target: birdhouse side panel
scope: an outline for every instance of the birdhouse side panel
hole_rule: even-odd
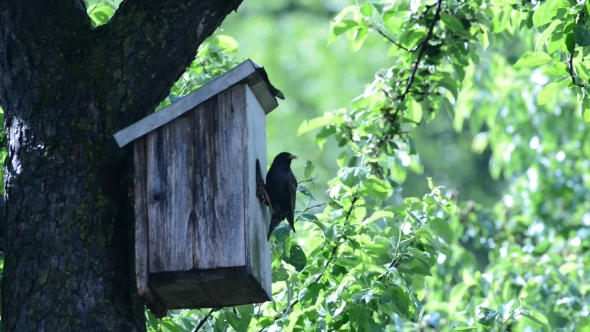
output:
[[[136,281],[139,295],[143,298],[149,298],[151,294],[148,287],[148,218],[146,197],[147,193],[146,184],[147,186],[147,170],[145,137],[140,137],[134,143],[134,183],[135,235],[135,259]]]
[[[197,218],[194,247],[194,267],[198,269],[208,269],[245,266],[245,257],[244,204],[245,204],[243,175],[246,170],[244,166],[244,145],[248,143],[245,136],[246,114],[246,105],[244,96],[235,87],[231,87],[198,106],[195,111],[195,156],[196,160],[195,177],[195,206]]]
[[[176,119],[148,134],[146,138],[147,148],[147,194],[149,226],[149,273],[190,270],[193,266],[193,242],[195,230],[194,191],[194,165],[195,161],[194,150],[194,118],[190,113]]]
[[[261,203],[257,196],[256,169],[258,159],[262,178],[266,178],[266,167],[267,163],[266,148],[266,114],[253,93],[248,86],[244,85],[247,107],[247,114],[246,118],[248,123],[247,130],[248,139],[247,150],[245,156],[249,171],[244,173],[245,193],[247,200],[246,207],[248,207],[246,224],[247,230],[247,263],[248,269],[262,288],[260,296],[264,298],[260,301],[270,300],[272,294],[271,289],[272,281],[269,243],[266,237],[270,215],[268,208]]]

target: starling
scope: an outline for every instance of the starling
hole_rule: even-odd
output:
[[[286,152],[282,152],[276,156],[270,168],[266,178],[266,190],[268,194],[270,203],[273,211],[269,228],[268,239],[269,240],[275,228],[286,218],[293,232],[295,232],[294,223],[294,215],[297,181],[293,173],[290,168],[291,161],[298,157]]]
[[[255,70],[260,74],[262,78],[268,86],[269,88],[270,93],[275,97],[284,100],[285,98],[283,93],[271,84],[271,83],[264,67],[256,67]]]

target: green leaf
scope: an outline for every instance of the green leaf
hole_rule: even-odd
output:
[[[545,324],[531,314],[525,311],[521,311],[520,313],[525,317],[534,322],[542,326],[546,325]]]
[[[301,272],[305,268],[306,264],[306,256],[304,252],[301,247],[297,243],[292,243],[288,257],[284,252],[283,255],[283,260],[287,263],[293,266],[297,270],[295,271]]]
[[[407,101],[408,105],[407,109],[406,118],[407,118],[415,123],[419,123],[422,119],[422,107],[417,101],[413,99],[410,99]]]
[[[328,39],[328,45],[332,43],[336,40],[338,36],[351,29],[358,26],[360,24],[362,16],[358,6],[351,5],[344,8],[333,20],[330,25],[330,35]],[[353,20],[343,20],[350,12],[353,16]]]
[[[562,44],[564,39],[563,34],[562,32],[555,32],[550,38],[549,42],[547,45],[547,51],[549,54],[553,54],[555,52],[560,48]]]
[[[273,232],[273,235],[278,243],[283,243],[285,240],[289,235],[291,231],[290,226],[286,223],[282,223],[277,226]]]
[[[547,53],[541,52],[529,52],[519,59],[513,66],[515,68],[531,67],[538,66],[545,63],[549,62],[553,59]]]
[[[353,305],[350,311],[350,320],[351,326],[355,327],[359,331],[363,331],[367,330],[368,324],[368,319],[370,318],[369,309],[364,305]]]
[[[479,323],[487,327],[491,327],[494,323],[494,322],[498,316],[499,318],[499,314],[498,312],[488,308],[482,307],[478,308],[480,310],[477,316],[478,323]]]
[[[316,167],[313,164],[310,160],[307,160],[307,161],[304,168],[304,179],[310,179],[312,174]]]
[[[557,4],[559,0],[548,0],[541,4],[535,11],[533,15],[533,26],[537,28],[551,22],[553,18],[556,14],[559,8]]]
[[[554,98],[557,90],[560,85],[559,83],[553,82],[544,86],[540,92],[538,98],[538,105],[543,105]]]
[[[370,224],[376,220],[384,218],[386,219],[391,218],[393,218],[394,214],[392,212],[386,211],[375,211],[371,216],[371,217],[363,221],[363,225],[367,225]]]
[[[469,37],[469,33],[467,32],[463,26],[463,25],[460,20],[453,16],[443,13],[441,13],[440,16],[442,21],[445,25],[447,27],[452,31],[460,35],[465,37]]]
[[[287,270],[285,268],[281,267],[277,270],[274,270],[272,273],[272,278],[273,282],[281,281],[285,281],[289,279],[289,275]]]
[[[582,318],[581,318],[576,326],[575,331],[576,332],[590,332],[590,317],[584,317]]]
[[[225,313],[225,317],[231,326],[232,327],[237,331],[240,325],[240,320],[238,316],[233,312],[225,310],[227,311],[223,312]]]
[[[298,186],[297,189],[297,191],[308,197],[309,197],[313,200],[315,200],[314,196],[308,188],[304,186]]]
[[[366,17],[372,17],[373,13],[373,8],[370,2],[365,2],[360,8],[360,12]]]
[[[568,67],[566,64],[562,62],[558,62],[550,68],[548,69],[544,72],[545,74],[550,75],[561,76],[568,75]]]
[[[441,237],[447,244],[451,244],[453,240],[454,236],[454,234],[448,222],[440,218],[435,217],[435,218],[430,219],[429,224],[435,234]]]
[[[240,321],[237,329],[237,332],[247,332],[254,313],[254,308],[252,304],[248,304],[248,305],[237,306],[236,309],[238,312],[240,316]]]
[[[318,297],[319,293],[323,288],[322,284],[312,283],[305,288],[299,292],[298,299],[302,306],[307,307],[314,305]]]
[[[357,22],[353,20],[344,20],[334,24],[332,27],[333,34],[336,36],[340,35],[344,33],[354,27],[358,26],[358,22]]]
[[[298,129],[297,135],[300,136],[306,133],[319,128],[329,125],[334,125],[342,123],[344,119],[329,112],[324,114],[324,116],[309,120],[306,120],[302,122]]]
[[[416,155],[417,153],[417,149],[414,141],[410,136],[408,139],[409,150],[408,154],[411,155]]]
[[[99,5],[89,8],[88,12],[89,12],[90,16],[96,25],[106,24],[114,14],[114,13],[113,9],[109,6],[105,5]]]
[[[237,52],[239,46],[236,40],[232,37],[225,35],[216,35],[215,38],[215,44],[217,44],[224,52],[229,53]]]
[[[590,98],[586,97],[587,98],[584,98],[581,104],[581,113],[583,118],[586,123],[590,123]]]
[[[361,183],[367,179],[370,174],[370,167],[350,167],[348,168],[343,168],[339,170],[340,175],[339,176],[343,184],[349,187],[353,187]]]
[[[451,330],[453,331],[466,331],[477,330],[477,327],[475,326],[468,326],[464,327],[456,327]]]
[[[155,329],[158,329],[159,324],[159,320],[148,310],[149,311],[146,311],[147,316],[149,325]]]
[[[355,293],[350,299],[354,302],[361,302],[361,301],[367,304],[374,298],[374,295],[372,290],[362,290],[360,291]]]
[[[226,331],[227,327],[227,323],[228,321],[226,318],[227,316],[225,311],[221,311],[223,312],[220,312],[216,319],[214,327],[214,330],[215,332],[220,331]]]
[[[536,44],[535,51],[539,51],[545,44],[549,39],[556,28],[563,23],[561,20],[554,20],[542,33],[538,40]]]
[[[349,37],[348,35],[349,42],[351,49],[355,52],[357,52],[361,47],[368,35],[368,29],[364,27],[360,27],[360,28],[349,31]]]
[[[481,132],[474,136],[472,143],[472,150],[477,153],[481,153],[487,148],[489,140],[489,132]]]
[[[590,31],[585,27],[581,25],[576,25],[574,28],[574,40],[577,45],[582,46],[586,46],[590,45]]]
[[[457,81],[448,73],[444,72],[443,75],[442,79],[438,82],[439,85],[443,87],[451,93],[456,101],[457,101],[458,97],[458,92]]]

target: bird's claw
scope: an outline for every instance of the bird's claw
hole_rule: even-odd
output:
[[[258,183],[257,187],[257,195],[260,200],[269,207],[271,214],[275,214],[274,213],[270,199],[265,187],[264,183]]]

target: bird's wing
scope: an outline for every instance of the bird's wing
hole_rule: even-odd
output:
[[[287,218],[289,222],[293,223],[294,219],[294,213],[296,197],[297,184],[297,180],[292,172],[290,172],[288,180],[289,180],[288,187],[289,185],[289,196],[291,205],[289,209],[288,210]]]

